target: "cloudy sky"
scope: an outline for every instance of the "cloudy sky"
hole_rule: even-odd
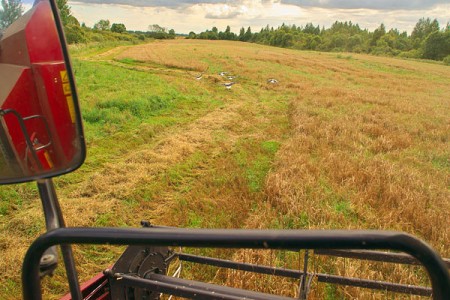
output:
[[[207,0],[203,1],[183,0],[68,0],[73,14],[79,21],[91,27],[100,19],[108,19],[113,23],[123,23],[129,30],[147,30],[149,25],[156,24],[174,30],[178,33],[200,32],[215,26],[223,32],[228,24],[233,31],[238,32],[241,27],[251,27],[254,32],[267,25],[277,27],[283,23],[288,24],[304,25],[309,22],[328,28],[335,21],[351,21],[358,24],[363,28],[374,30],[383,22],[387,28],[395,28],[410,33],[419,19],[423,17],[437,18],[442,28],[450,19],[450,0],[303,0]]]

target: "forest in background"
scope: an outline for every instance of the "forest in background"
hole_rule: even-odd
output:
[[[198,39],[221,40],[233,40],[301,50],[313,50],[329,52],[345,52],[364,53],[377,55],[398,56],[409,58],[419,58],[437,60],[443,60],[450,65],[450,23],[441,29],[437,19],[421,18],[416,24],[410,36],[407,32],[401,32],[397,29],[387,30],[383,22],[373,33],[366,29],[362,29],[358,24],[354,24],[350,21],[342,22],[337,21],[328,29],[309,23],[304,26],[288,25],[284,24],[276,28],[267,26],[254,34],[251,28],[241,28],[239,34],[232,33],[229,25],[224,32],[220,31],[215,27],[198,34],[191,32],[187,38]]]
[[[421,18],[416,24],[411,34],[394,29],[387,30],[383,23],[372,32],[349,21],[342,22],[337,21],[328,29],[311,23],[301,26],[284,24],[276,28],[268,26],[255,33],[250,27],[240,29],[239,34],[234,33],[228,25],[224,32],[215,27],[200,33],[190,32],[186,38],[193,39],[220,40],[229,40],[255,43],[292,49],[331,52],[343,52],[362,53],[386,56],[397,56],[405,58],[426,59],[441,61],[450,66],[450,22],[441,28],[437,19]],[[167,29],[157,24],[149,25],[147,31],[130,31],[121,23],[112,23],[107,19],[100,20],[91,28],[80,22],[72,15],[67,0],[57,0],[68,44],[76,44],[94,42],[119,41],[141,42],[150,39],[174,39],[177,35],[173,29]],[[1,0],[2,8],[0,12],[0,32],[4,29],[23,13],[23,8],[20,0]]]

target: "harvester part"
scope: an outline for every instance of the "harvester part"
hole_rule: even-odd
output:
[[[233,300],[243,299],[262,300],[288,300],[292,298],[235,288],[196,281],[177,278],[159,274],[150,274],[146,280],[138,277],[122,274],[114,274],[117,278],[121,278],[117,282],[123,286],[129,285],[145,287],[151,287],[151,289],[158,292],[191,299],[210,299]],[[148,300],[152,298],[144,298]]]
[[[161,274],[167,274],[167,259],[171,253],[168,247],[146,246],[130,246],[125,251],[113,267],[111,272],[106,273],[109,277],[111,288],[111,293],[112,299],[147,299],[151,300],[155,299],[159,299],[159,293],[153,291],[148,289],[131,286],[124,286],[116,276],[111,276],[111,274],[116,274],[118,273],[131,275],[141,278],[145,278],[154,273]]]
[[[140,245],[144,247],[148,245],[177,247],[228,248],[279,249],[366,249],[372,250],[379,249],[400,251],[410,254],[420,261],[427,271],[430,278],[433,291],[433,300],[447,299],[450,292],[450,276],[447,267],[438,254],[425,243],[410,235],[401,232],[383,231],[369,231],[319,230],[229,230],[207,229],[155,228],[143,228],[139,229],[127,228],[59,228],[43,234],[31,245],[26,254],[22,268],[22,280],[23,294],[26,299],[41,299],[41,289],[38,270],[39,259],[48,247],[58,244],[93,244]],[[125,274],[121,279],[148,289],[150,280]],[[163,284],[173,281],[170,276],[163,276]],[[161,278],[160,274],[149,275],[153,280]],[[182,282],[175,279],[175,284]],[[212,297],[208,299],[218,299]]]

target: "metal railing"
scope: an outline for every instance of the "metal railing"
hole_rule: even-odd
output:
[[[46,233],[39,237],[30,247],[25,257],[22,269],[22,276],[23,294],[26,299],[41,299],[39,272],[39,260],[46,249],[54,245],[63,244],[100,244],[133,245],[175,246],[210,248],[292,249],[385,249],[404,252],[416,258],[426,269],[430,278],[434,299],[445,299],[450,293],[450,276],[447,266],[437,253],[425,243],[410,235],[399,232],[377,231],[312,230],[223,230],[201,229],[153,228],[131,229],[127,228],[59,228]],[[166,276],[162,279],[160,274],[150,274],[148,279],[135,277],[134,281],[141,286],[154,286],[154,282],[161,282],[161,286],[168,284]],[[220,292],[215,286],[206,284],[185,292],[184,297],[194,297],[197,292],[207,291]],[[171,282],[173,290],[181,287],[185,282],[178,278],[172,278]],[[238,299],[232,296],[223,299]],[[218,299],[212,297],[203,299]],[[250,297],[251,291],[243,291],[248,292]]]

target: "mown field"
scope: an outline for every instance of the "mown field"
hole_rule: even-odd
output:
[[[71,49],[84,123],[88,152],[85,165],[75,172],[55,179],[66,221],[69,226],[138,226],[143,218],[159,225],[201,228],[351,229],[383,229],[404,231],[416,235],[430,244],[444,257],[450,257],[450,148],[450,68],[440,64],[351,54],[304,52],[237,42],[186,40],[171,40],[139,45],[79,46]],[[0,187],[0,243],[1,299],[16,299],[20,293],[20,266],[27,247],[45,228],[35,183]],[[365,278],[382,279],[409,284],[427,284],[426,276],[416,267],[405,268],[383,264],[370,264],[341,259],[326,260],[315,257],[315,271]],[[186,277],[296,296],[297,283],[243,273],[228,273],[205,269],[195,270],[187,268]],[[79,274],[83,281],[112,264],[124,248],[103,246],[74,246]],[[210,254],[241,260],[297,268],[302,265],[300,253],[269,253],[257,251],[223,251],[204,250]],[[392,294],[314,284],[310,299],[367,298],[382,299],[400,297]],[[46,297],[57,298],[67,290],[63,268],[59,267],[54,277],[43,280]],[[229,90],[222,84],[228,80],[218,74],[223,71],[235,76],[235,83]],[[278,79],[278,84],[267,83],[268,78]],[[200,81],[194,77],[204,72]]]

